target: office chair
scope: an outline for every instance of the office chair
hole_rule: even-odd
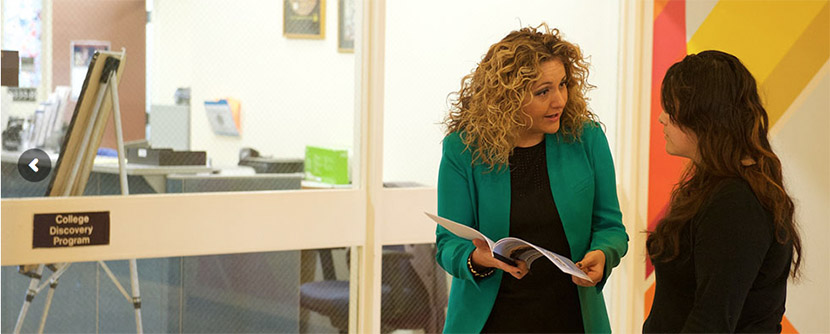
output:
[[[381,314],[381,332],[387,333],[397,329],[427,329],[430,315],[430,298],[426,288],[409,261],[413,255],[402,251],[404,247],[400,246],[400,250],[385,246],[382,255]],[[301,307],[318,313],[329,318],[332,325],[342,333],[348,332],[349,281],[336,280],[334,270],[333,262],[330,248],[318,250],[324,277],[324,281],[304,283],[300,286],[300,303]]]

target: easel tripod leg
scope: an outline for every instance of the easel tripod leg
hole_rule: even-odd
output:
[[[129,190],[126,169],[126,164],[122,124],[118,91],[116,72],[112,71],[110,74],[109,84],[110,92],[113,103],[113,113],[117,147],[119,162],[119,172],[122,195],[129,195]],[[132,296],[132,302],[135,310],[136,326],[137,333],[143,333],[141,314],[141,302],[138,276],[137,263],[135,259],[129,259]]]
[[[40,292],[47,284],[49,285],[49,289],[41,318],[40,327],[39,325],[38,333],[43,333],[45,326],[46,319],[47,319],[53,298],[58,282],[60,278],[68,269],[71,265],[71,263],[63,263],[55,266],[47,265],[50,269],[54,270],[54,272],[49,278],[48,283],[44,282],[44,283],[36,289],[36,294]]]
[[[27,313],[32,301],[37,293],[37,287],[40,281],[44,266],[43,264],[39,264],[34,275],[31,278],[25,299],[20,311],[14,330],[14,334],[19,334],[26,317]]]
[[[130,268],[131,281],[132,295],[132,299],[135,310],[136,324],[137,333],[143,333],[143,330],[141,318],[141,299],[140,295],[138,275],[137,264],[136,259],[129,260]]]
[[[58,283],[58,279],[52,279],[50,283],[50,287],[47,296],[46,302],[39,327],[38,332],[40,334],[42,334],[45,326],[46,321],[54,294],[56,288]]]

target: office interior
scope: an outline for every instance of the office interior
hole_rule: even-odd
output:
[[[639,333],[654,294],[654,273],[645,256],[645,232],[654,225],[686,160],[666,156],[657,118],[659,82],[666,67],[686,54],[715,48],[738,55],[756,77],[770,116],[770,139],[783,164],[785,182],[795,201],[805,247],[804,279],[789,282],[784,332],[830,332],[830,230],[830,134],[830,1],[633,0],[482,1],[291,0],[1,0],[3,58],[0,121],[3,132],[0,214],[2,258],[0,332],[23,332],[376,333],[430,333],[442,330],[450,277],[435,263],[434,224],[423,212],[436,212],[436,185],[449,98],[491,45],[512,30],[545,22],[580,47],[590,62],[589,108],[601,119],[614,159],[623,220],[630,238],[629,251],[603,290],[614,332]],[[129,194],[123,194],[114,121],[107,123],[80,196],[46,196],[52,175],[34,182],[21,175],[20,154],[30,149],[41,149],[55,167],[79,97],[85,98],[83,87],[93,50],[124,52],[118,94]],[[108,212],[108,244],[37,248],[32,246],[34,214]],[[40,290],[20,317],[32,279],[32,264],[54,264],[43,269]],[[70,262],[52,290],[48,278]],[[140,289],[140,316],[136,313],[133,283]],[[131,279],[130,263],[136,263],[137,279]]]

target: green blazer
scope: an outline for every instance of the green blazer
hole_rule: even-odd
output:
[[[616,190],[614,166],[605,134],[597,123],[585,124],[580,142],[567,143],[559,133],[546,136],[546,158],[550,183],[574,262],[582,259],[587,252],[598,249],[604,252],[606,260],[603,280],[594,287],[577,287],[585,332],[610,332],[610,326],[601,289],[613,269],[627,250],[628,236],[622,223]],[[493,240],[509,236],[509,226],[511,191],[509,171],[505,168],[488,171],[488,167],[479,163],[473,165],[471,151],[465,149],[458,132],[445,136],[438,180],[438,215],[475,228]],[[499,270],[487,278],[475,279],[467,268],[467,258],[475,248],[472,242],[457,237],[439,225],[436,231],[437,262],[453,277],[444,331],[448,333],[465,333],[480,332],[489,316],[499,289],[503,271]],[[540,310],[540,317],[544,317],[544,310]]]

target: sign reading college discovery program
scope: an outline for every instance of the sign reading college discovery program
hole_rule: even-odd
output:
[[[108,245],[110,234],[110,211],[100,212],[64,213],[34,214],[33,237],[33,248],[71,247],[97,245]]]

